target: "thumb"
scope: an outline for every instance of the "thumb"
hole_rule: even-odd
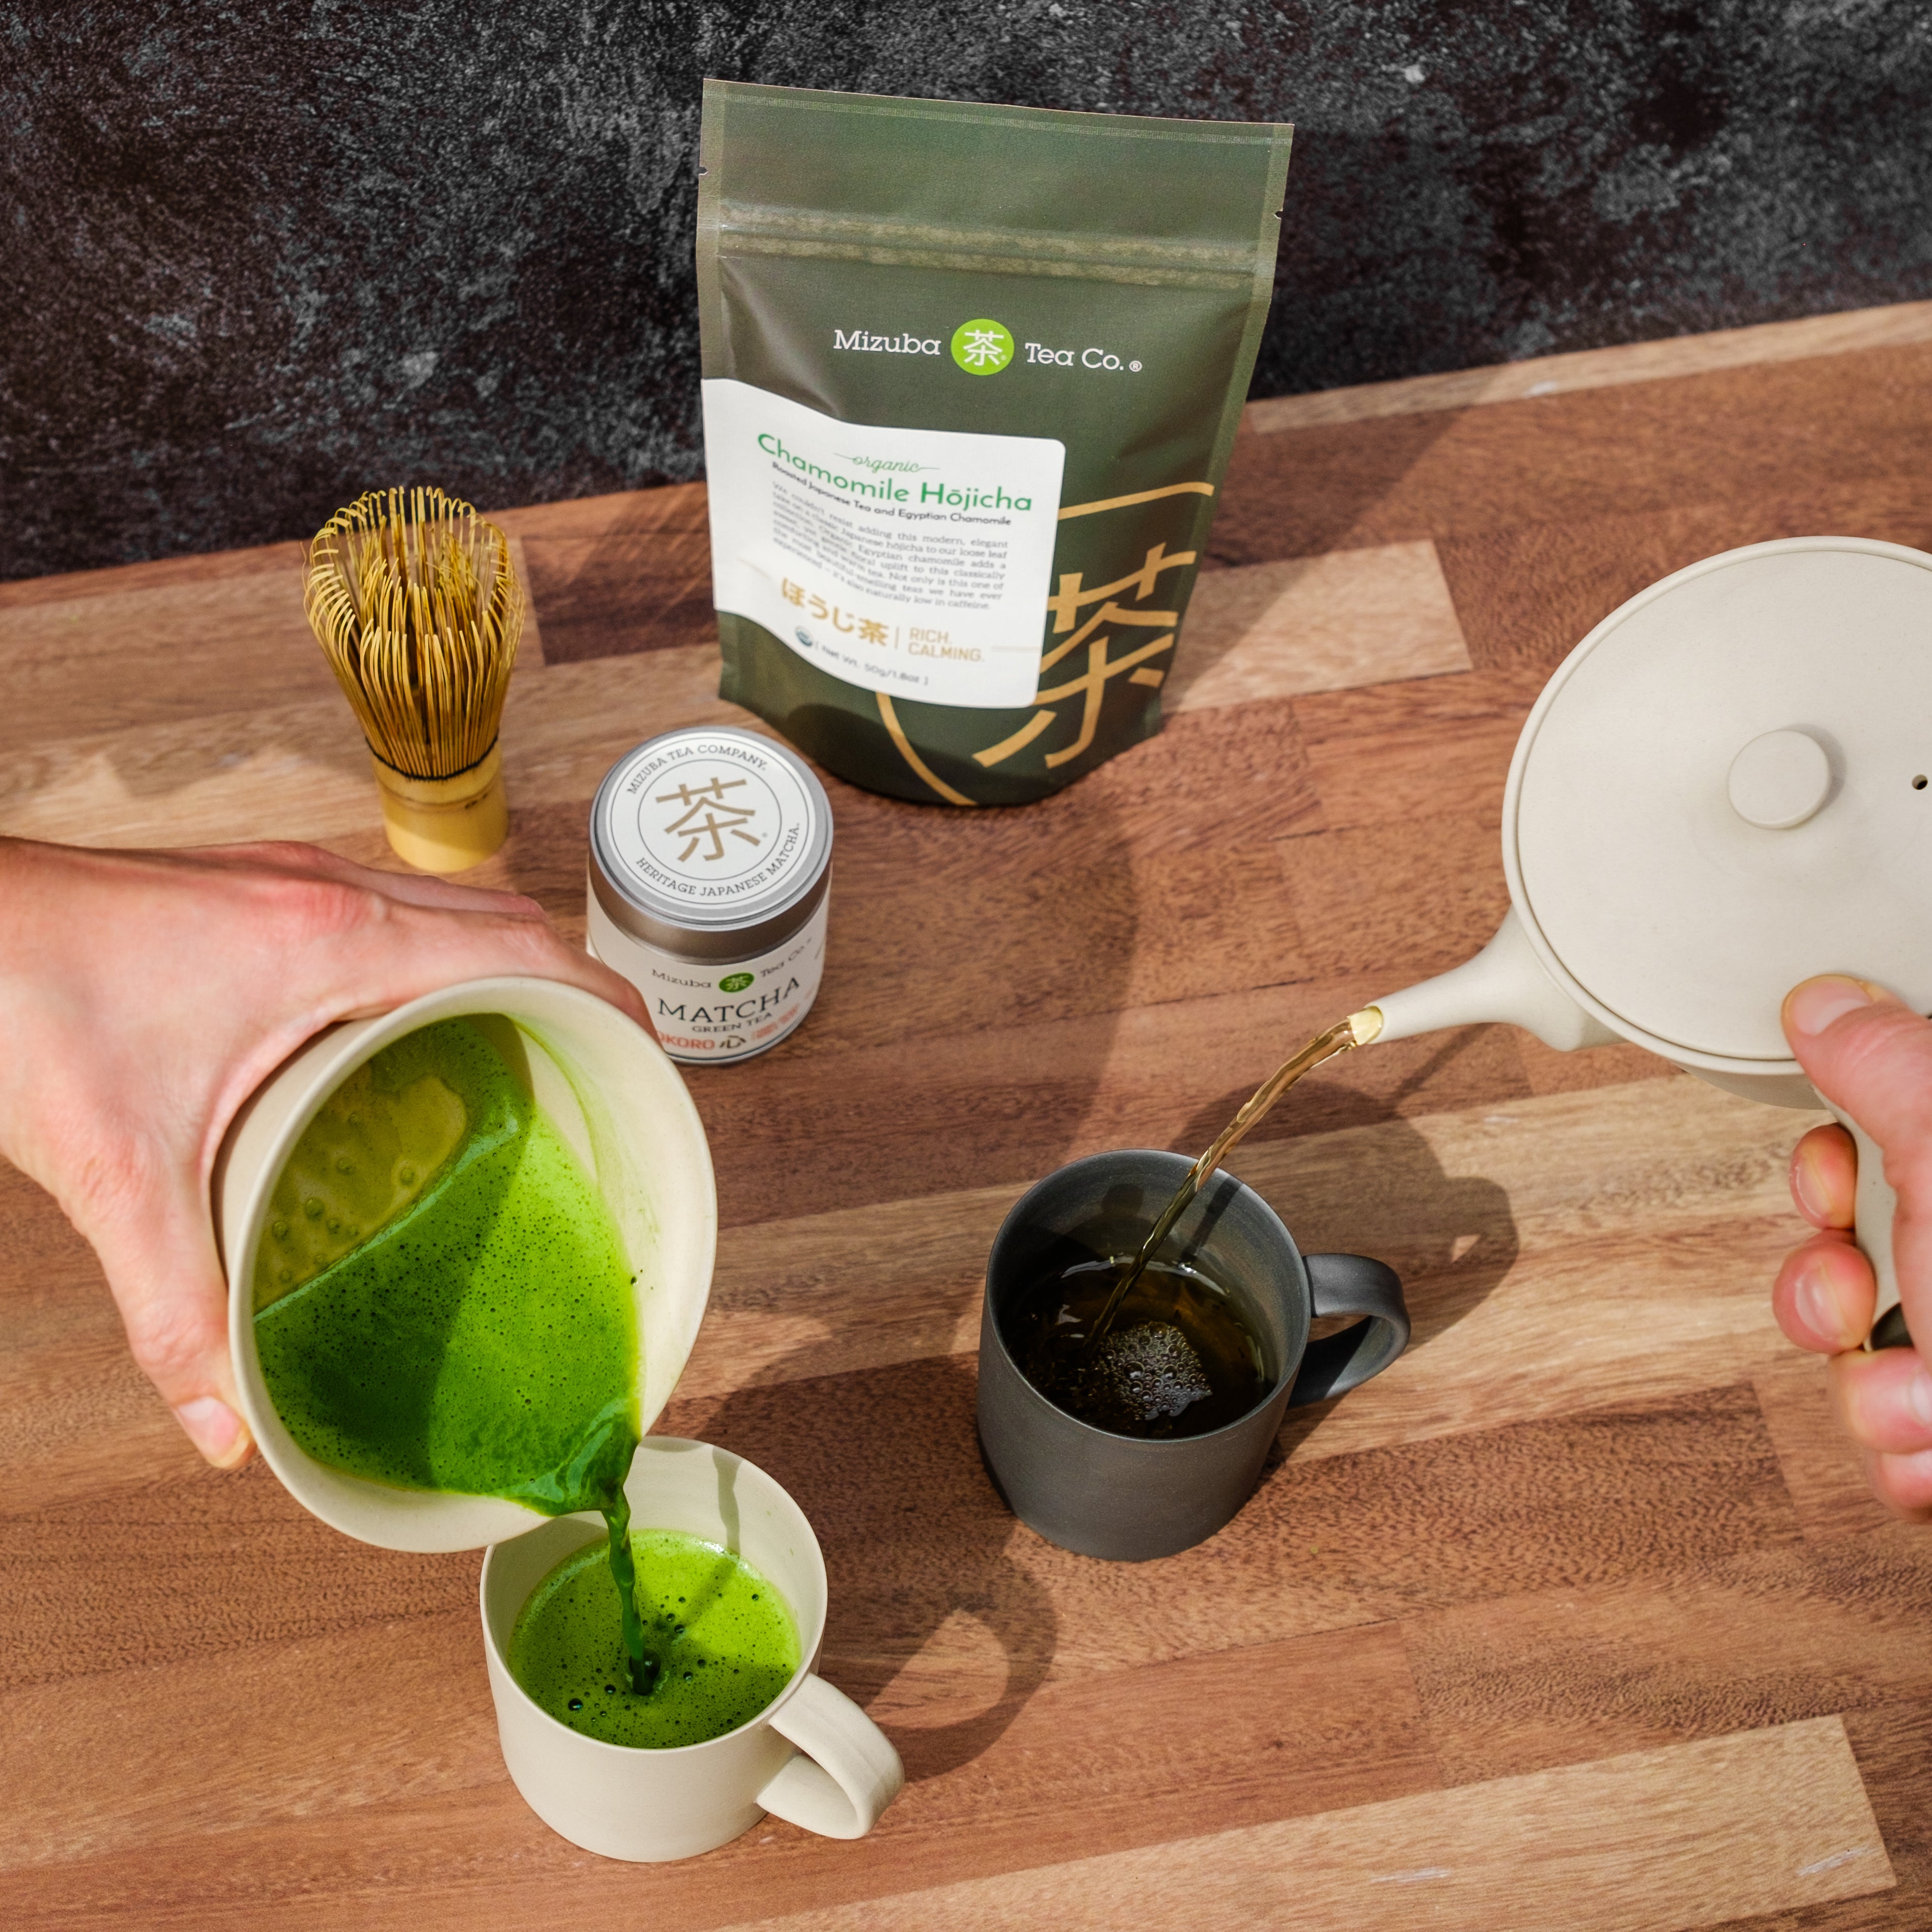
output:
[[[1903,1168],[1917,1160],[1932,1166],[1932,1024],[1882,987],[1846,976],[1827,975],[1806,981],[1787,995],[1784,1010],[1784,1030],[1796,1056],[1821,1094],[1846,1112],[1886,1151],[1888,1177],[1896,1160]]]
[[[202,1456],[218,1468],[234,1469],[247,1460],[254,1444],[241,1414],[227,1338],[227,1289],[215,1250],[208,1210],[191,1174],[170,1169],[150,1175],[146,1185],[124,1190],[117,1202],[96,1204],[82,1232],[94,1246],[122,1316],[131,1351]]]
[[[1932,1338],[1932,1024],[1882,987],[1846,976],[1829,974],[1805,981],[1787,995],[1784,1008],[1784,1028],[1795,1055],[1819,1093],[1853,1119],[1882,1152],[1885,1178],[1898,1198],[1892,1234],[1894,1256],[1908,1323],[1915,1335]]]

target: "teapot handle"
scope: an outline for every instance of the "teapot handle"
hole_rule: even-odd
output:
[[[1855,1232],[1857,1244],[1872,1266],[1878,1287],[1877,1316],[1865,1346],[1870,1350],[1913,1346],[1901,1306],[1893,1252],[1892,1233],[1897,1196],[1885,1178],[1882,1153],[1851,1116],[1833,1106],[1830,1110],[1853,1138],[1857,1151],[1857,1180],[1855,1204]]]
[[[1380,1040],[1397,1040],[1443,1028],[1493,1022],[1513,1023],[1532,1032],[1547,1045],[1562,1051],[1615,1042],[1620,1036],[1601,1024],[1552,980],[1538,957],[1512,906],[1492,939],[1477,956],[1450,971],[1375,1002],[1383,1022]]]

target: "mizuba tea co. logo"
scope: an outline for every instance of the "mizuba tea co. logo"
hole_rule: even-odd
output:
[[[970,375],[986,376],[1001,372],[1013,360],[1016,344],[1011,332],[1000,322],[986,317],[963,322],[952,335],[951,356],[959,368]]]

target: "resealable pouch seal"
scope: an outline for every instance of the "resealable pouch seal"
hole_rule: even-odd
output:
[[[1270,295],[1292,130],[816,92],[706,81],[697,245],[714,588],[724,656],[721,694],[758,712],[825,768],[862,787],[926,803],[1016,804],[1042,797],[1160,728],[1160,699],[1239,420]]]

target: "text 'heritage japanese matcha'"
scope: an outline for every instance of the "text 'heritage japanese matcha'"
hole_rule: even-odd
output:
[[[698,248],[714,585],[724,660],[721,694],[760,713],[823,765],[855,784],[923,802],[1011,805],[1040,798],[1160,728],[1160,699],[1234,438],[1270,294],[1291,130],[855,95],[706,82]]]

